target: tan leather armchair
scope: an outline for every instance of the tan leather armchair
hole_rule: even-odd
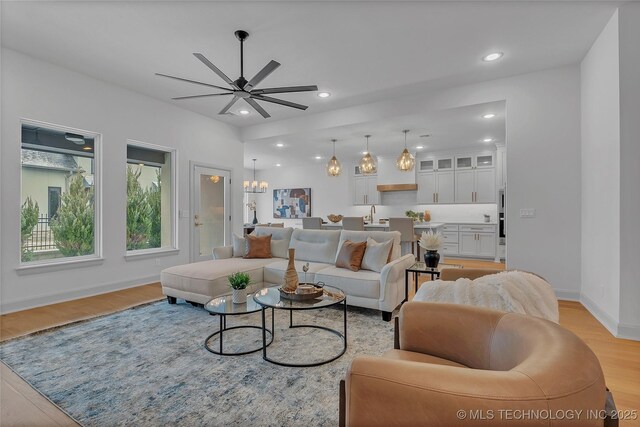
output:
[[[486,275],[496,274],[501,272],[503,270],[494,269],[472,268],[443,268],[440,274],[440,279],[444,281],[454,281],[460,278],[467,278],[473,280]]]
[[[468,306],[419,302],[410,302],[403,305],[396,323],[396,346],[382,357],[357,356],[350,365],[342,389],[341,424],[349,426],[505,426],[565,426],[603,426],[602,415],[606,407],[607,395],[603,374],[597,358],[585,343],[572,333],[556,324],[534,317]]]

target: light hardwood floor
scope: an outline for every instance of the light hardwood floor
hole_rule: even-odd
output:
[[[619,410],[640,410],[640,342],[614,338],[579,302],[560,301],[560,323],[583,339],[593,350],[598,357],[603,368],[608,386],[612,391]],[[156,300],[162,298],[159,284],[152,284],[116,292],[0,316],[0,341],[56,326],[125,309],[139,304]],[[0,390],[0,425],[5,426],[25,426],[76,425],[76,423],[32,388],[3,364],[0,364],[1,385]],[[467,268],[504,268],[504,264],[482,261],[449,259],[448,262],[463,264]],[[640,420],[624,420],[619,424],[625,427],[640,426]],[[413,294],[413,285],[409,293]]]

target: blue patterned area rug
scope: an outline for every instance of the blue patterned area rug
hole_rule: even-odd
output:
[[[204,349],[204,339],[218,328],[219,318],[187,304],[170,305],[165,302],[159,302],[5,342],[0,345],[0,359],[25,380],[84,426],[114,426],[118,425],[159,426],[177,425],[188,426],[249,426],[333,426],[338,425],[339,381],[344,375],[350,361],[357,355],[379,355],[393,346],[393,325],[383,321],[378,311],[350,307],[348,311],[348,350],[340,359],[325,365],[309,368],[282,367],[263,361],[261,352],[240,356],[218,356]],[[269,348],[269,357],[297,362],[313,362],[340,352],[342,344],[337,336],[318,329],[288,329],[288,312],[276,311],[274,341]],[[342,330],[342,309],[327,308],[322,310],[294,313],[294,323],[316,323]],[[238,329],[224,334],[224,351],[256,348],[261,341],[260,329]],[[241,316],[229,316],[227,326],[260,324],[260,312]]]

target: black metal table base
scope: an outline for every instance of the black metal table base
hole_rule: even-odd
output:
[[[237,356],[249,354],[262,350],[265,345],[268,346],[273,342],[274,318],[273,308],[272,311],[272,321],[271,330],[265,328],[264,322],[262,326],[248,325],[243,325],[227,327],[226,322],[226,315],[219,314],[220,318],[220,329],[217,331],[209,335],[205,340],[204,345],[205,349],[214,354],[226,356]],[[236,352],[223,352],[223,333],[230,330],[234,330],[235,329],[260,329],[263,333],[263,342],[261,346],[251,350]],[[219,342],[218,349],[215,349],[210,346],[209,342],[215,335],[219,335]],[[269,342],[265,344],[266,332],[271,336]],[[264,319],[264,310],[260,310],[263,312],[263,321]]]
[[[267,347],[273,340],[273,332],[271,337],[271,341],[267,344],[266,333],[270,331],[266,327],[266,317],[265,312],[268,307],[263,307],[262,312],[262,330],[263,344],[262,348],[263,352],[263,360],[267,361],[274,364],[287,367],[313,367],[323,365],[334,361],[341,357],[347,351],[347,310],[346,297],[343,303],[343,332],[338,331],[338,330],[318,325],[308,325],[304,324],[298,325],[293,325],[293,310],[289,310],[290,323],[289,328],[311,328],[324,330],[333,333],[342,339],[343,343],[342,350],[336,355],[328,359],[317,362],[309,363],[291,363],[279,361],[268,357],[267,352]],[[272,331],[274,331],[273,320],[273,307],[272,310]]]

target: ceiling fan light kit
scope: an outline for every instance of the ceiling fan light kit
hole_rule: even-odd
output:
[[[404,144],[404,149],[401,154],[398,158],[396,164],[397,168],[401,171],[405,172],[409,172],[413,170],[415,163],[415,159],[413,155],[408,151],[407,146],[407,134],[410,130],[403,130],[404,136],[405,146]]]
[[[341,165],[337,158],[335,154],[335,144],[337,140],[336,139],[332,139],[333,147],[333,155],[329,161],[328,162],[326,168],[327,174],[332,177],[336,177],[340,175],[341,171]]]
[[[369,139],[372,135],[364,135],[367,141],[366,146],[366,154],[362,158],[359,163],[360,172],[366,175],[373,174],[377,172],[377,163],[375,159],[371,154],[369,150]]]
[[[217,96],[234,96],[218,114],[222,115],[227,114],[237,101],[242,99],[263,117],[267,118],[271,117],[257,101],[267,102],[281,105],[301,110],[306,110],[308,106],[268,96],[270,94],[288,93],[314,91],[318,90],[317,85],[280,87],[258,89],[254,88],[282,64],[272,60],[251,79],[247,81],[244,76],[244,43],[250,34],[246,31],[237,29],[234,34],[240,42],[240,77],[233,81],[201,53],[192,53],[195,57],[227,83],[232,88],[227,88],[193,80],[157,73],[156,75],[194,84],[215,88],[227,92],[176,97],[171,99],[181,100]]]

